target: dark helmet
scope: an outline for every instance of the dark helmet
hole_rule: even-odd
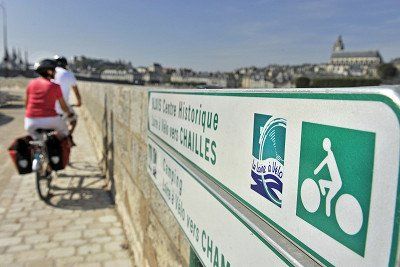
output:
[[[57,66],[57,62],[51,59],[44,59],[34,64],[34,70],[40,75],[45,77],[49,74],[47,74],[47,70],[52,70],[54,71]]]
[[[64,68],[66,68],[67,64],[68,66],[67,59],[65,57],[56,55],[55,54],[54,59],[57,63],[58,66]]]

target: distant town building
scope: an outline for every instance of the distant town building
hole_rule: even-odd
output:
[[[274,83],[268,80],[266,76],[264,74],[260,73],[255,73],[248,75],[244,75],[242,78],[242,82],[241,87],[246,88],[272,88],[274,87]]]
[[[391,62],[398,70],[400,73],[400,58],[396,58],[391,61]]]
[[[227,87],[227,75],[219,72],[211,73],[213,72],[195,72],[190,69],[180,69],[175,72],[171,74],[170,79],[171,83],[177,85],[181,85],[185,86],[190,85],[206,85],[216,87]]]
[[[143,75],[134,69],[123,70],[109,69],[104,69],[100,74],[100,79],[104,80],[115,81],[123,81],[128,82],[134,84],[142,84],[141,80],[142,80]]]
[[[227,88],[240,88],[241,86],[241,75],[238,73],[228,73],[227,76]]]
[[[377,77],[377,71],[378,67],[383,61],[379,51],[346,51],[342,36],[339,36],[333,45],[329,62],[317,64],[285,65],[272,64],[264,67],[243,67],[231,72],[211,72],[197,71],[187,68],[173,69],[175,68],[165,68],[160,63],[155,63],[149,66],[140,66],[134,68],[130,62],[119,60],[114,62],[102,59],[87,58],[83,56],[79,57],[75,57],[71,66],[76,73],[78,78],[89,80],[98,80],[124,82],[136,84],[153,84],[166,86],[183,87],[208,88],[286,88],[295,86],[295,80],[299,77],[307,77],[311,79],[322,78],[365,77],[367,78]],[[18,62],[20,57],[20,53],[14,52],[8,56]],[[400,64],[399,59],[391,61],[398,69]]]
[[[342,52],[344,49],[344,45],[341,35],[339,35],[339,36],[335,43],[334,44],[333,48],[333,52]]]
[[[384,62],[378,50],[370,51],[344,51],[344,44],[341,36],[340,35],[334,44],[330,62],[334,65],[347,65],[352,66],[350,65],[371,66],[376,66]]]
[[[158,63],[154,63],[154,64],[148,67],[146,72],[143,76],[143,80],[147,83],[154,84],[159,84],[163,83],[167,80],[163,70],[163,67]]]

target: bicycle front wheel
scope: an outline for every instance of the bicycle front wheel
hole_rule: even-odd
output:
[[[43,173],[42,173],[39,171],[37,171],[36,174],[36,188],[39,196],[43,201],[47,201],[49,199],[50,193],[50,189],[51,179],[52,181],[51,173],[46,171]]]

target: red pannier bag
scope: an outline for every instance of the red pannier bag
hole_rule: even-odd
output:
[[[24,174],[31,173],[32,171],[32,151],[31,147],[29,143],[33,139],[29,136],[26,136],[15,139],[8,149],[9,153],[14,164],[19,174]]]
[[[56,135],[51,135],[46,142],[50,165],[52,169],[56,171],[64,169],[68,164],[69,162],[70,150],[71,146],[70,141],[68,137],[61,140],[60,141]]]

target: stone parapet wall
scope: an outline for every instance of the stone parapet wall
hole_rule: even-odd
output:
[[[22,77],[10,78],[6,78],[0,77],[0,106],[6,105],[8,101],[16,100],[15,99],[16,96],[12,96],[17,92],[19,96],[27,86],[29,79]]]
[[[135,262],[139,266],[188,266],[190,246],[187,240],[175,219],[148,175],[146,169],[147,148],[146,141],[147,135],[148,89],[141,87],[89,82],[79,82],[79,88],[84,102],[80,112],[88,129],[100,163],[106,176],[110,181],[110,189],[113,193],[118,211],[123,221]]]
[[[24,77],[20,77],[8,78],[0,77],[0,86],[2,89],[9,88],[26,88],[27,85],[30,80],[30,79]]]

